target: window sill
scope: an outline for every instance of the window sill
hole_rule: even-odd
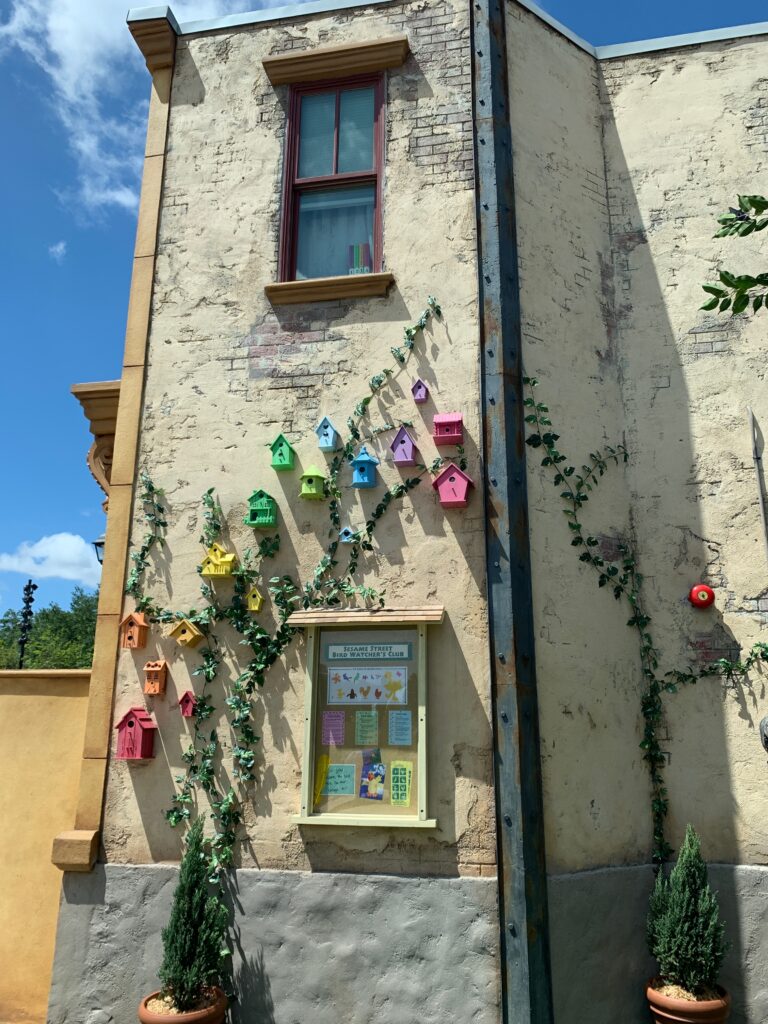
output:
[[[375,296],[383,296],[394,282],[394,275],[388,272],[383,273],[360,274],[274,283],[265,286],[265,293],[272,305],[281,305]]]
[[[296,815],[291,818],[293,822],[300,825],[316,825],[344,827],[377,827],[381,828],[402,827],[429,829],[436,829],[438,824],[436,819],[422,819],[404,816],[386,815],[363,815],[359,816],[351,815],[326,813],[308,816]]]

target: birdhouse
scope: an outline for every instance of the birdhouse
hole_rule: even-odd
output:
[[[194,694],[191,690],[187,690],[181,697],[179,701],[179,709],[180,707],[182,717],[189,718],[194,716],[196,705],[196,699]]]
[[[324,486],[325,478],[321,470],[317,469],[316,467],[310,466],[301,476],[302,485],[300,495],[303,498],[310,500],[323,500],[325,496]]]
[[[470,487],[474,487],[474,483],[471,478],[454,464],[450,462],[434,480],[432,487],[438,491],[440,504],[445,508],[465,508],[468,504],[468,492]]]
[[[145,615],[141,612],[132,612],[123,619],[121,623],[121,647],[131,649],[143,649],[146,645],[149,628],[149,622]]]
[[[712,605],[715,600],[715,591],[710,587],[703,584],[697,584],[692,587],[687,598],[694,607],[702,608],[706,608]]]
[[[202,631],[195,625],[187,619],[184,618],[177,622],[168,635],[175,640],[180,646],[187,646],[192,648],[198,645],[203,637]]]
[[[115,727],[118,733],[116,758],[122,760],[146,760],[154,757],[154,737],[157,727],[150,714],[143,708],[131,708],[122,718]]]
[[[341,543],[348,544],[353,543],[358,537],[357,533],[349,527],[344,527],[339,533],[339,540]]]
[[[272,453],[272,459],[271,464],[273,469],[277,471],[288,471],[294,469],[295,452],[289,441],[283,434],[279,434],[269,447]]]
[[[411,391],[415,404],[423,404],[427,402],[429,395],[429,388],[421,379],[417,379],[411,387]]]
[[[236,556],[228,552],[218,544],[214,543],[208,550],[207,556],[202,563],[200,572],[201,576],[208,577],[222,577],[231,576],[236,565]]]
[[[403,425],[397,432],[390,446],[393,456],[394,464],[404,466],[411,466],[416,465],[416,458],[417,450],[415,442],[407,430]]]
[[[463,417],[461,413],[435,414],[433,421],[433,440],[438,447],[443,446],[462,445],[464,440],[463,431]]]
[[[377,476],[376,467],[379,463],[379,459],[368,452],[364,444],[358,454],[351,462],[353,469],[353,473],[352,486],[356,488],[374,488],[377,484]]]
[[[148,661],[144,666],[145,681],[144,686],[144,690],[145,694],[162,696],[165,694],[167,675],[167,663],[164,659],[155,661]]]
[[[248,499],[249,509],[243,520],[245,525],[258,529],[269,529],[275,527],[277,523],[277,505],[275,500],[263,490],[255,490]]]
[[[320,450],[325,451],[333,451],[337,448],[339,440],[339,436],[328,417],[323,417],[315,430],[318,440]]]
[[[252,587],[246,594],[246,603],[249,611],[256,613],[260,612],[264,600],[263,596],[256,587]]]

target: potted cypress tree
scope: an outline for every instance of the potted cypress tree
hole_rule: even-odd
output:
[[[659,967],[659,976],[647,983],[646,993],[655,1024],[710,1022],[716,1024],[726,1021],[730,1012],[731,1000],[729,994],[716,983],[727,947],[716,895],[708,884],[707,868],[702,856],[699,838],[692,826],[688,825],[677,862],[668,879],[660,871],[651,897],[647,925],[648,946]]]
[[[227,997],[218,985],[222,978],[222,962],[228,955],[226,944],[228,913],[219,894],[213,891],[209,881],[203,836],[204,816],[200,815],[190,828],[185,854],[182,860],[169,923],[162,933],[164,956],[159,972],[162,988],[143,999],[139,1007],[139,1021],[143,1024],[222,1024],[227,1007]]]

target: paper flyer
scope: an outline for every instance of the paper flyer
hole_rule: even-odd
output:
[[[354,796],[356,785],[356,769],[354,764],[328,764],[326,783],[322,791],[323,796]]]
[[[393,761],[390,767],[390,780],[391,802],[393,806],[410,807],[413,762],[409,761]]]
[[[328,665],[328,678],[327,703],[331,705],[367,704],[380,705],[407,705],[407,692],[408,670],[403,667],[382,668],[364,666],[357,669],[342,665]]]
[[[412,730],[412,713],[408,710],[390,710],[388,713],[388,744],[391,746],[403,746],[410,747],[413,741]]]
[[[363,746],[373,746],[378,743],[378,713],[376,709],[371,710],[357,710],[355,713],[355,744]]]
[[[317,804],[324,789],[329,765],[329,759],[327,754],[321,754],[317,759],[314,783],[314,797],[313,806]]]
[[[324,711],[322,719],[322,745],[341,747],[345,744],[345,711]]]
[[[386,775],[386,767],[381,761],[381,750],[377,747],[363,751],[363,756],[360,785],[359,797],[366,799],[383,800]]]

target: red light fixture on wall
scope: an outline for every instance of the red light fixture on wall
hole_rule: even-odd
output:
[[[706,608],[712,605],[715,600],[715,593],[712,588],[704,584],[696,584],[691,589],[688,595],[688,600],[694,607],[701,608]]]

